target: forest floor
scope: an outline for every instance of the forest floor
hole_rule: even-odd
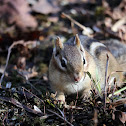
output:
[[[118,126],[116,125],[123,126],[126,124],[126,84],[121,88],[115,88],[114,90],[108,91],[106,96],[102,100],[94,89],[92,95],[89,99],[85,100],[76,95],[72,96],[66,96],[67,105],[59,105],[53,96],[48,79],[48,68],[51,57],[54,44],[57,36],[64,42],[76,34],[82,34],[87,35],[101,41],[106,41],[110,39],[120,41],[118,42],[126,44],[126,0],[101,0],[62,0],[18,0],[14,1],[10,0],[0,0],[0,86],[0,126],[42,126],[46,125],[50,126],[62,125],[87,126]]]

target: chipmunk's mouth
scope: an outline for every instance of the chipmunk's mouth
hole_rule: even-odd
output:
[[[79,83],[81,83],[85,78],[86,74],[84,73],[85,74],[81,77],[77,76],[79,77],[74,77],[74,80],[76,84]]]

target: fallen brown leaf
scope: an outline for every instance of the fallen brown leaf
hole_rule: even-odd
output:
[[[126,113],[121,111],[114,111],[113,115],[112,116],[113,120],[114,120],[119,123],[122,124],[120,123],[124,124],[126,121]]]
[[[25,105],[24,105],[17,100],[13,98],[8,97],[4,97],[0,96],[0,99],[3,101],[9,102],[10,103],[18,107],[18,108],[22,108],[26,110],[27,112],[35,114],[39,116],[43,116],[43,113],[41,112],[36,111],[35,109],[31,109],[31,108]]]
[[[33,9],[33,11],[44,14],[55,13],[59,11],[60,9],[55,1],[50,1],[50,2],[46,0],[41,0],[35,4],[34,5],[32,9]],[[54,2],[55,2],[55,3],[54,4]]]
[[[31,12],[29,5],[28,7],[28,2],[27,4],[26,0],[3,0],[5,1],[1,0],[0,1],[2,3],[4,3],[0,5],[0,18],[2,18],[10,24],[15,23],[16,23],[17,26],[24,30],[26,30],[27,27],[35,28],[37,25],[37,23],[33,16],[30,15],[30,10]]]
[[[116,101],[111,103],[112,106],[115,107],[125,104],[126,104],[126,99],[124,98],[117,100]]]

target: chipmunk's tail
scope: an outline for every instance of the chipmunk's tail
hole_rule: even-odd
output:
[[[114,39],[109,39],[111,40],[107,40],[103,42],[109,49],[110,51],[116,59],[117,61],[117,62],[121,65],[123,72],[124,70],[126,75],[126,44],[123,43],[118,40]]]

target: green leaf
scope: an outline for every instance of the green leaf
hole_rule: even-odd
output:
[[[125,90],[126,90],[126,86],[114,92],[114,95],[116,95],[120,93]],[[108,97],[111,97],[113,95],[111,94],[110,93]]]

